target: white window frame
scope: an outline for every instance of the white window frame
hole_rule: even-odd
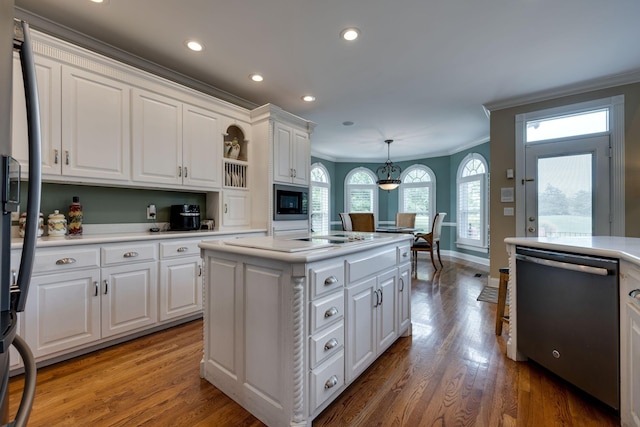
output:
[[[435,174],[432,169],[425,165],[421,164],[414,164],[404,170],[401,175],[402,184],[400,186],[398,196],[398,212],[407,212],[404,205],[404,193],[406,189],[428,187],[429,189],[429,206],[427,207],[428,223],[429,223],[428,228],[430,228],[436,211],[436,179]],[[421,182],[407,183],[405,181],[406,176],[414,170],[421,170],[427,173],[430,180]]]
[[[489,196],[488,191],[488,164],[485,158],[478,153],[470,153],[463,158],[458,167],[456,178],[456,219],[457,223],[456,238],[456,246],[459,248],[488,253],[488,200]],[[481,199],[480,213],[481,217],[480,222],[479,241],[472,239],[461,238],[459,233],[462,228],[467,226],[461,223],[462,216],[458,202],[460,194],[460,184],[476,181],[480,183]],[[462,177],[463,171],[467,163],[472,160],[479,160],[483,163],[485,172],[481,174],[470,175],[466,177]]]
[[[311,165],[310,172],[310,187],[319,187],[327,189],[327,213],[326,211],[327,219],[326,223],[327,227],[326,233],[331,232],[331,180],[329,172],[323,164],[318,162]],[[316,181],[312,180],[312,171],[316,168],[321,169],[327,180],[326,182]],[[313,214],[312,208],[313,204],[313,200],[310,200],[309,207],[310,205],[310,214]],[[313,190],[309,191],[312,199]],[[310,217],[310,228],[312,225],[312,221]]]
[[[372,205],[376,226],[378,222],[378,196],[377,177],[370,169],[363,167],[358,167],[353,169],[346,175],[344,183],[344,202],[345,212],[351,212],[350,189],[372,189],[373,194],[372,201],[373,207]],[[358,172],[363,172],[370,176],[374,184],[349,184],[351,177]]]
[[[609,108],[609,131],[611,147],[610,183],[611,187],[611,236],[625,236],[625,193],[624,170],[625,162],[624,153],[625,149],[624,134],[624,95],[615,96],[581,103],[567,105],[516,115],[515,121],[516,157],[516,184],[522,182],[529,177],[524,177],[525,167],[525,156],[526,122],[533,120],[547,118],[603,108]],[[524,236],[526,224],[525,199],[524,185],[516,185],[516,236]]]

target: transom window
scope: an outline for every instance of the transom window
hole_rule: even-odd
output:
[[[330,231],[330,207],[329,203],[330,185],[330,178],[327,169],[320,163],[316,163],[312,165],[310,173],[311,187],[311,231],[326,234]]]
[[[415,227],[425,230],[430,230],[433,214],[435,211],[435,175],[431,169],[423,165],[412,165],[405,170],[401,176],[402,184],[399,190],[399,212],[416,212],[416,218]]]
[[[349,172],[345,179],[345,208],[346,212],[373,212],[377,222],[377,207],[378,203],[377,198],[378,191],[376,183],[376,177],[372,171],[363,167],[358,167]]]
[[[486,250],[488,238],[487,234],[487,164],[483,157],[476,153],[471,153],[462,160],[458,169],[457,180],[457,246],[478,250]]]
[[[608,132],[609,130],[609,108],[594,110],[559,116],[530,120],[526,122],[526,143],[577,136]]]

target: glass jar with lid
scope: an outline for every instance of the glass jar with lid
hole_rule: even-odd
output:
[[[59,210],[54,210],[54,212],[48,216],[48,235],[51,237],[58,237],[65,236],[67,232],[67,221],[64,215],[59,212]]]

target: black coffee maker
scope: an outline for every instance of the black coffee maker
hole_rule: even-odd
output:
[[[198,230],[200,227],[200,205],[195,205],[184,204],[182,205],[171,205],[170,222],[170,230],[180,231],[193,230]]]

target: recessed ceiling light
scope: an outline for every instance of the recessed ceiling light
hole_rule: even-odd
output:
[[[185,42],[187,47],[191,50],[197,52],[202,51],[203,49],[203,45],[200,43],[194,40],[189,40]]]
[[[249,77],[252,81],[257,82],[262,82],[264,79],[262,75],[258,74],[251,74]]]
[[[91,2],[99,4],[108,4],[109,0],[90,0]]]
[[[302,100],[306,102],[312,102],[316,100],[316,97],[312,95],[306,95],[302,97]]]
[[[347,41],[352,41],[356,40],[359,36],[360,32],[360,30],[354,27],[350,28],[343,29],[340,35],[341,38]]]

